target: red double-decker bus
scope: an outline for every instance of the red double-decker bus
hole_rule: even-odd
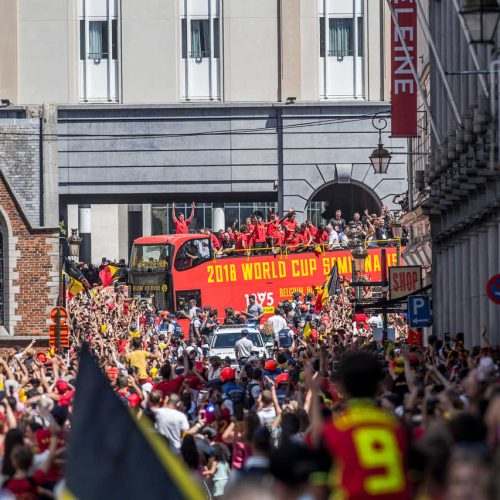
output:
[[[272,314],[276,305],[282,300],[291,299],[293,292],[312,293],[314,286],[322,285],[335,262],[338,266],[339,274],[350,278],[352,274],[352,263],[350,251],[343,249],[338,249],[321,252],[307,251],[299,253],[289,253],[250,255],[233,253],[227,256],[218,256],[212,247],[210,238],[203,234],[161,235],[142,237],[134,241],[130,261],[129,283],[132,294],[151,297],[158,308],[174,312],[182,308],[193,298],[199,307],[209,305],[222,313],[227,306],[243,312],[247,306],[249,296],[254,295],[263,308],[266,315]],[[370,281],[379,281],[381,277],[381,248],[369,248],[363,275],[369,276]],[[386,248],[388,266],[397,265],[397,241]]]

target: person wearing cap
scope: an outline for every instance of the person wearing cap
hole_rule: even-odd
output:
[[[236,359],[239,362],[240,366],[244,365],[246,361],[251,355],[254,348],[255,347],[252,341],[247,337],[249,333],[248,329],[242,329],[241,332],[241,338],[235,344],[234,348]]]

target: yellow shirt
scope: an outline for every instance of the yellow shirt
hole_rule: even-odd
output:
[[[148,378],[147,369],[147,359],[152,355],[148,352],[143,350],[135,350],[127,355],[127,360],[131,366],[137,368],[138,372],[139,379],[144,379]]]

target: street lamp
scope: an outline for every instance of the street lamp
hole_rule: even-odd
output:
[[[375,174],[384,174],[387,172],[392,156],[388,150],[384,148],[382,141],[382,132],[387,126],[387,120],[379,115],[381,113],[377,113],[372,119],[372,123],[375,129],[377,129],[379,133],[379,138],[378,147],[371,152],[370,158],[370,162],[373,167]]]
[[[360,245],[350,249],[351,254],[354,265],[357,272],[361,273],[365,273],[365,267],[366,259],[368,255],[368,251],[362,243]]]
[[[82,238],[78,234],[78,229],[71,229],[71,236],[67,238],[69,258],[72,260],[76,261],[79,259],[79,255],[80,247],[82,242]]]
[[[403,225],[398,221],[394,221],[390,223],[390,227],[392,234],[393,238],[397,239],[401,239],[403,235]]]
[[[471,43],[476,43],[493,44],[500,16],[500,9],[497,0],[462,0],[459,13],[466,25],[470,35]]]

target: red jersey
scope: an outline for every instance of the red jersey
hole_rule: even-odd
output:
[[[307,228],[312,236],[315,238],[318,232],[318,228],[313,225],[309,226],[307,226]]]
[[[285,219],[284,221],[283,219],[282,225],[285,229],[285,235],[287,239],[294,231],[298,224],[296,220]]]
[[[216,250],[220,249],[220,245],[219,241],[216,236],[212,233],[211,232],[210,236],[212,244],[212,245]]]
[[[315,236],[315,242],[319,244],[328,242],[329,237],[327,231],[318,231]]]
[[[306,244],[310,244],[309,243],[311,240],[311,233],[309,229],[307,228],[300,232],[303,236],[305,245]]]
[[[247,248],[247,236],[243,233],[241,233],[237,236],[236,241],[236,249],[238,250],[242,250],[246,248]]]
[[[290,247],[294,247],[298,245],[303,245],[304,243],[304,237],[302,234],[298,233],[286,242],[286,246]]]
[[[354,399],[349,401],[347,409],[341,414],[326,424],[323,430],[322,441],[334,461],[333,487],[334,491],[333,498],[352,499],[371,499],[400,500],[411,499],[406,472],[406,446],[403,428],[395,417],[375,407],[374,403],[368,399]]]
[[[254,241],[259,243],[266,242],[266,225],[263,223],[258,223],[255,227],[253,233]]]
[[[222,442],[222,435],[231,422],[231,415],[229,409],[223,406],[220,411],[220,418],[217,418],[214,412],[206,412],[206,418],[207,424],[213,424],[217,429],[217,435],[213,441]]]
[[[186,220],[182,221],[176,220],[174,223],[176,230],[176,234],[188,234],[188,227],[190,223],[191,222]]]
[[[153,390],[157,390],[161,391],[164,397],[169,395],[173,393],[179,394],[184,381],[184,376],[181,374],[176,377],[176,378],[168,380],[164,380],[158,383],[153,386]]]

